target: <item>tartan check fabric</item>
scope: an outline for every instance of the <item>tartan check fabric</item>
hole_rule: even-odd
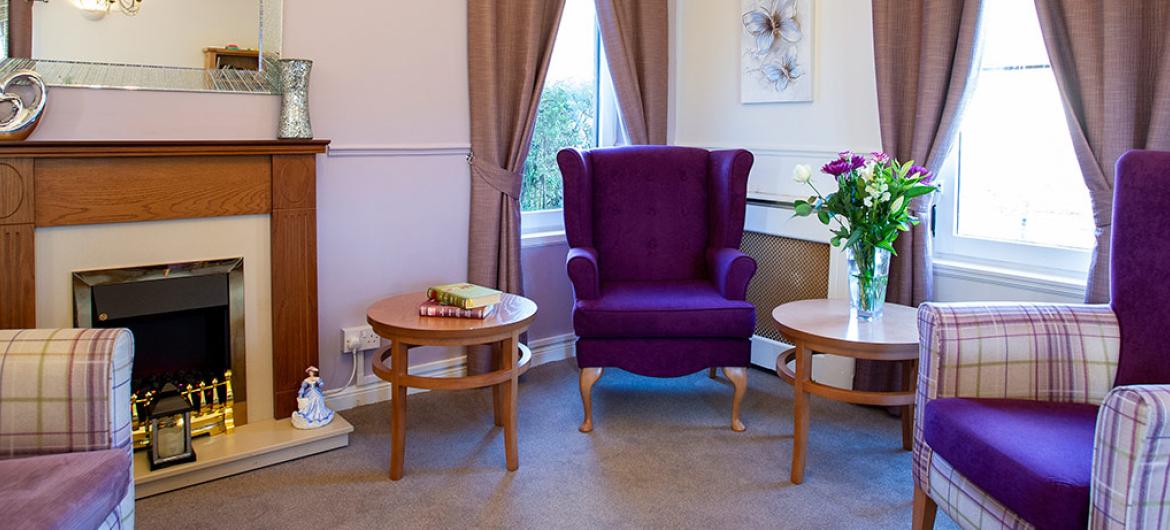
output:
[[[943,511],[962,528],[969,530],[1007,529],[1014,530],[1032,530],[1034,526],[1025,521],[1005,507],[981,489],[966,479],[941,457],[935,455],[929,462],[929,487],[924,489]]]
[[[0,330],[0,458],[121,448],[132,454],[131,418],[129,409],[131,372],[133,357],[133,338],[128,329],[112,329]],[[134,491],[132,482],[121,503],[103,524],[101,528],[133,528]]]
[[[1032,527],[972,484],[934,453],[924,441],[923,418],[926,403],[933,399],[953,397],[1022,399],[1099,404],[1109,395],[1114,381],[1120,349],[1120,331],[1116,317],[1107,305],[1088,305],[995,303],[991,304],[926,304],[920,306],[918,316],[921,341],[915,417],[913,477],[917,486],[930,495],[944,512],[965,528],[1028,528]],[[1095,505],[1089,518],[1095,522],[1109,516]],[[1115,458],[1131,459],[1114,453]],[[1118,528],[1108,525],[1093,528]]]
[[[1099,414],[1095,433],[1090,529],[1130,528],[1135,529],[1170,528],[1170,423],[1170,385],[1135,385],[1116,388],[1106,399]]]

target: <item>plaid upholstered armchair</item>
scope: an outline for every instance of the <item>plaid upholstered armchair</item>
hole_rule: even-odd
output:
[[[127,329],[0,330],[0,478],[0,526],[11,528],[133,528],[134,519],[134,495],[130,411],[130,378],[133,355],[133,337]]]
[[[919,311],[921,350],[914,447],[914,528],[931,528],[938,506],[963,528],[1120,529],[1170,529],[1170,330],[1170,238],[1161,223],[1170,194],[1170,153],[1130,152],[1119,160],[1115,190],[1111,268],[1111,305],[999,304],[924,304]]]

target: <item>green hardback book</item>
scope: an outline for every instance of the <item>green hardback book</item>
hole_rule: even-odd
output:
[[[465,309],[472,309],[496,304],[501,301],[502,292],[497,290],[468,283],[457,283],[431,287],[427,291],[427,297],[442,304],[459,307]]]

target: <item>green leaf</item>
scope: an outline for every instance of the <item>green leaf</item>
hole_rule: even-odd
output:
[[[830,225],[830,217],[829,213],[825,210],[819,210],[817,213],[820,221],[825,225]]]
[[[812,211],[812,206],[806,201],[802,200],[798,200],[794,202],[794,214],[798,216],[804,217],[810,215]]]
[[[926,195],[935,191],[936,191],[936,188],[932,186],[919,185],[909,188],[905,193],[905,197],[909,199],[920,196]]]
[[[884,241],[880,241],[876,246],[880,248],[888,250],[891,254],[895,256],[897,255],[896,251],[890,242]]]
[[[835,247],[839,247],[841,242],[841,237],[833,237],[830,241],[831,246]]]

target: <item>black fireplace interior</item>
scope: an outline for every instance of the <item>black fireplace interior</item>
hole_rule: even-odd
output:
[[[231,368],[229,297],[229,275],[225,273],[211,274],[92,286],[92,311],[95,327],[125,327],[132,331],[135,343],[132,390],[140,396],[147,391],[160,389],[167,381],[183,388],[189,384],[197,388],[200,381],[210,384],[213,379],[222,380],[225,371]]]

